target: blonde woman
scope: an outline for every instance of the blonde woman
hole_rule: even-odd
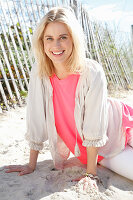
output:
[[[132,135],[131,131],[133,127],[133,109],[114,99],[107,98],[107,87],[105,75],[102,66],[93,60],[86,59],[85,54],[86,48],[85,50],[84,34],[76,18],[71,10],[67,8],[53,8],[46,14],[37,27],[33,35],[32,46],[35,58],[35,63],[32,69],[30,78],[28,99],[27,112],[27,129],[26,138],[29,142],[30,148],[30,155],[29,164],[24,166],[7,166],[8,172],[18,171],[20,176],[22,175],[31,173],[35,170],[39,151],[43,148],[43,142],[49,139],[49,146],[55,167],[59,169],[63,168],[64,163],[68,158],[71,151],[82,163],[86,164],[86,174],[78,178],[83,184],[84,190],[88,187],[93,187],[97,188],[97,183],[99,180],[97,173],[97,162],[116,156],[125,149],[125,145],[129,142],[133,147],[133,143],[130,136]],[[128,116],[124,113],[128,112]]]

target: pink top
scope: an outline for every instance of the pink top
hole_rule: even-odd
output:
[[[74,149],[76,142],[76,127],[74,118],[75,98],[75,93],[77,85],[79,78],[80,75],[78,74],[71,74],[73,75],[69,75],[67,78],[60,80],[55,74],[54,76],[50,78],[51,84],[53,88],[53,104],[54,108],[55,124],[57,131],[57,132],[61,138],[65,143],[72,153],[74,154]],[[82,141],[78,133],[77,136],[77,140],[79,147],[82,146]],[[83,148],[87,149],[84,147],[83,147]]]
[[[82,146],[82,141],[80,136],[76,128],[74,117],[75,99],[75,93],[77,85],[80,75],[78,74],[74,74],[70,75],[66,78],[61,80],[55,75],[50,78],[50,81],[53,88],[53,103],[55,120],[55,124],[57,131],[57,132],[60,137],[64,142],[71,152],[74,154],[74,150],[76,142],[76,130],[77,132],[77,141],[80,151],[80,155],[78,158],[82,163],[86,164],[87,162],[87,156],[86,147]]]
[[[80,75],[79,75],[71,74],[73,75],[69,75],[67,78],[60,80],[55,74],[54,76],[50,78],[51,84],[53,88],[53,104],[54,108],[55,124],[57,131],[57,132],[62,139],[68,147],[72,153],[74,153],[74,149],[76,142],[75,122],[74,118],[75,98],[75,94],[76,88],[79,78]],[[78,137],[80,141],[79,135],[78,133]]]

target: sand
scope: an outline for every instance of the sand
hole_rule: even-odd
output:
[[[24,164],[28,163],[29,155],[29,148],[27,143],[24,138],[24,135],[26,131],[26,124],[25,120],[26,108],[26,104],[22,107],[17,107],[3,114],[0,114],[0,200],[47,200],[51,199],[60,200],[74,200],[78,199],[93,200],[133,200],[133,182],[99,165],[98,166],[98,174],[102,180],[103,184],[99,184],[99,192],[90,189],[87,193],[83,191],[82,185],[77,184],[77,182],[72,182],[71,180],[77,177],[81,174],[85,172],[85,166],[79,163],[76,158],[71,157],[67,162],[65,169],[56,171],[52,170],[54,166],[49,149],[48,142],[45,143],[43,151],[40,153],[36,170],[31,174],[23,176],[18,176],[18,173],[16,172],[8,174],[5,171],[4,166],[12,164]],[[113,96],[117,97],[130,104],[133,105],[133,91],[120,91],[120,93],[116,92],[117,93],[113,92]]]

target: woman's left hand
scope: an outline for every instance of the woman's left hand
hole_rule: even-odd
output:
[[[83,189],[84,191],[88,191],[90,189],[94,189],[98,191],[97,181],[92,179],[89,177],[82,176],[82,177],[72,180],[73,181],[78,181],[78,184],[81,185],[82,184],[83,185]]]

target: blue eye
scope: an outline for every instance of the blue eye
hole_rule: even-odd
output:
[[[54,39],[52,38],[47,38],[47,40],[52,41]]]
[[[64,40],[68,38],[66,36],[62,36],[61,39]]]

